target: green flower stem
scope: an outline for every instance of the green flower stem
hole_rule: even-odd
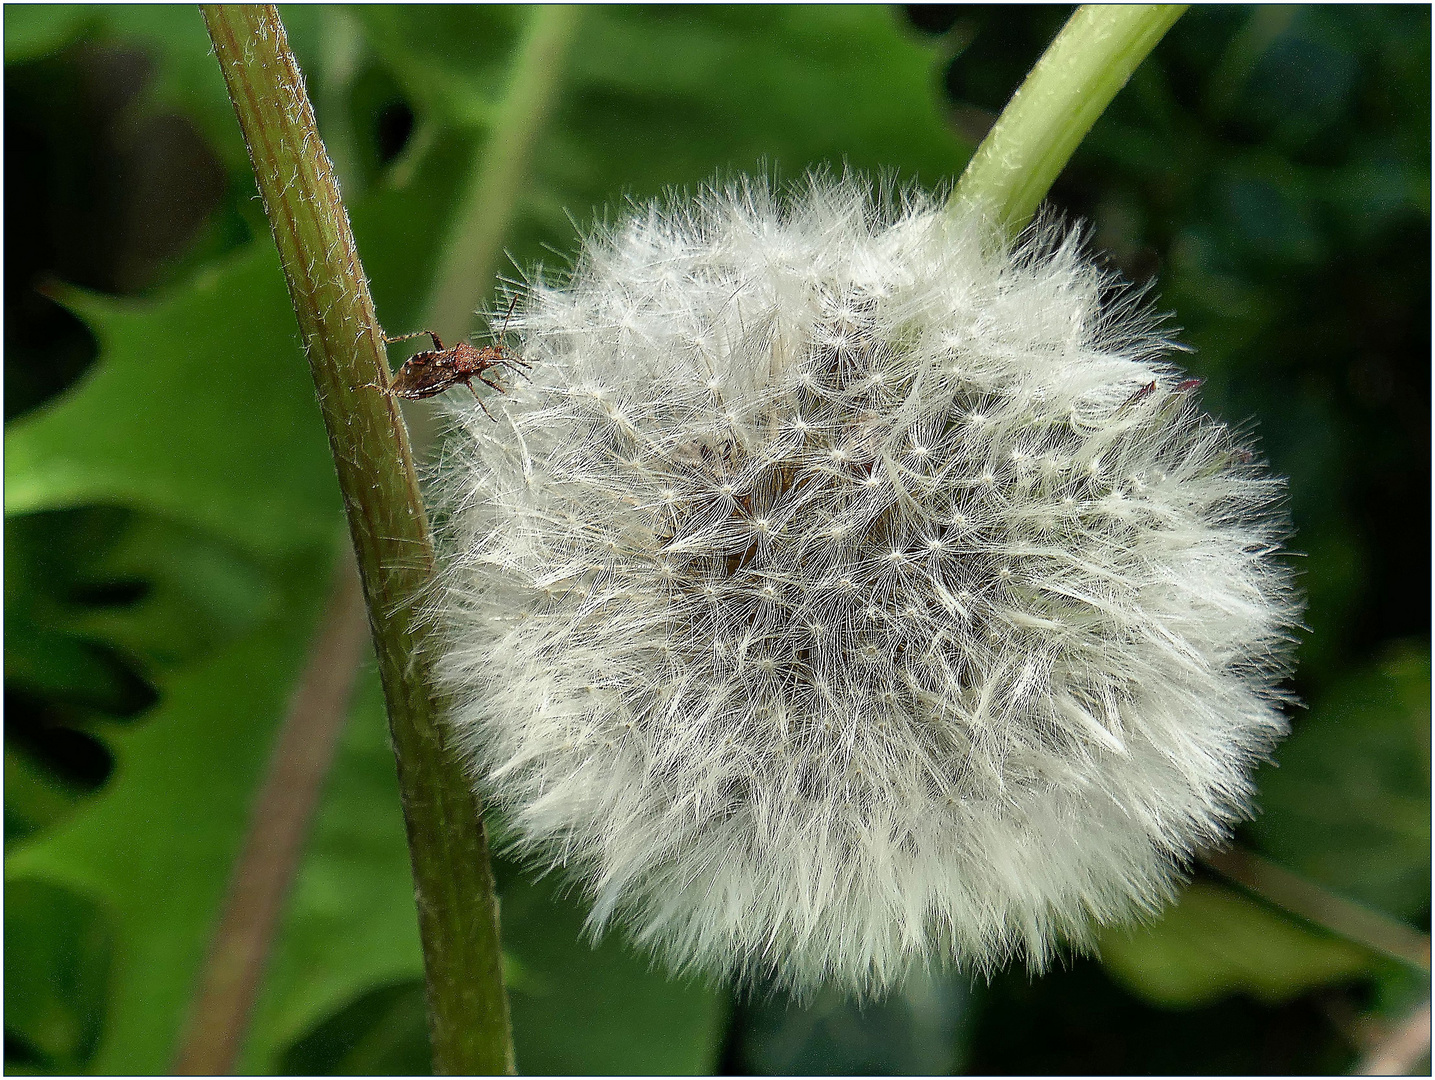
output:
[[[433,686],[428,635],[418,599],[433,580],[434,552],[404,427],[393,399],[363,384],[388,384],[383,337],[331,165],[317,131],[310,102],[276,10],[272,6],[214,5],[202,8],[264,199],[313,375],[350,524],[389,714],[411,856],[424,957],[435,1072],[452,1074],[513,1072],[513,1059],[492,876],[480,809],[457,761],[447,752],[438,720],[444,705]]]
[[[1020,86],[964,170],[948,206],[981,204],[1014,235],[1023,229],[1084,136],[1139,65],[1188,5],[1085,5],[1077,10]]]
[[[517,52],[509,85],[486,144],[479,150],[481,164],[474,170],[458,205],[449,240],[443,254],[424,325],[437,331],[445,341],[463,339],[472,331],[475,310],[489,299],[490,285],[498,268],[501,241],[510,226],[537,140],[553,107],[568,54],[576,35],[581,7],[566,5],[543,5],[532,8],[526,35]]]

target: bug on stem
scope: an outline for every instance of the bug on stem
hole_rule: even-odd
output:
[[[492,419],[472,383],[475,378],[501,393],[504,388],[486,374],[496,368],[509,368],[522,374],[530,365],[501,342],[517,298],[515,297],[499,335],[500,344],[480,347],[462,341],[446,348],[436,333],[430,330],[422,330],[396,337],[384,337],[385,342],[391,344],[426,335],[431,338],[435,348],[415,353],[403,364],[388,387],[373,383],[362,385],[378,389],[391,396],[414,400],[435,396],[461,383],[469,388],[483,411]]]

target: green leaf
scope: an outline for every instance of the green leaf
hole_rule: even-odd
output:
[[[726,1008],[724,994],[667,978],[611,934],[595,947],[585,938],[581,908],[555,881],[529,883],[512,867],[503,867],[505,883],[501,891],[506,975],[509,987],[517,1058],[522,1072],[533,1074],[684,1075],[710,1073],[716,1065]],[[247,1061],[250,1069],[325,1075],[368,1072],[419,1073],[429,1069],[421,980],[381,985],[333,1009],[296,1038],[271,1064],[257,1034]],[[276,986],[281,979],[270,977],[276,992],[267,996],[264,1016],[310,1015]],[[347,962],[345,952],[330,950],[309,959],[308,972]],[[415,943],[412,961],[417,976],[419,959]]]
[[[305,1071],[346,1072],[358,1058],[402,1052],[411,1042],[396,1025],[408,1006],[387,992],[358,993],[364,987],[396,986],[422,971],[398,793],[377,684],[372,678],[365,683],[339,753],[255,1013],[243,1065],[247,1071]],[[509,975],[517,1053],[524,1071],[535,1073],[702,1073],[714,1067],[724,1004],[719,994],[667,979],[611,935],[594,949],[583,936],[583,909],[554,882],[530,883],[510,867],[501,887],[503,940]]]
[[[195,530],[148,515],[111,507],[21,515],[10,520],[6,548],[6,618],[23,630],[7,642],[7,680],[32,691],[122,716],[135,674],[157,681],[164,673],[238,637],[272,612],[274,601],[264,568],[233,548]]]
[[[169,680],[163,701],[141,726],[111,735],[117,769],[108,787],[67,820],[6,856],[6,882],[40,881],[91,895],[112,911],[117,945],[103,1038],[89,1068],[98,1072],[162,1073],[171,1062],[174,1035],[184,1017],[225,884],[249,817],[251,795],[303,658],[326,581],[330,547],[283,564],[276,575],[281,600],[274,615],[247,637]]]
[[[103,7],[105,22],[96,35],[115,38],[147,52],[155,62],[155,79],[146,89],[153,108],[178,112],[190,117],[230,171],[247,170],[248,158],[237,130],[223,78],[211,54],[209,40],[197,6],[178,5],[119,5]]]
[[[663,184],[702,181],[715,169],[777,169],[792,175],[813,164],[849,165],[862,170],[887,170],[934,185],[953,178],[968,155],[940,116],[936,46],[913,39],[890,8],[860,7],[618,7],[594,11],[580,38],[571,94],[561,115],[562,137],[551,141],[542,166],[546,177],[575,176],[558,161],[559,148],[573,140],[637,194],[655,193]]]
[[[197,7],[177,5],[20,5],[5,12],[6,63],[48,55],[79,38],[107,46],[136,49],[150,56],[154,74],[146,89],[149,110],[176,112],[190,117],[232,171],[248,167],[221,74],[209,53],[209,42]],[[12,28],[18,33],[12,44]]]
[[[422,976],[422,963],[412,883],[397,781],[382,696],[371,658],[366,658],[365,669],[288,902],[256,1005],[240,1069],[259,1073],[285,1071],[278,1060],[282,1051],[328,1014],[345,1006],[362,990]]]
[[[383,58],[409,99],[426,111],[423,119],[440,127],[484,127],[491,118],[504,89],[505,67],[529,12],[517,6],[425,5],[421,6],[375,5],[353,10],[365,26],[370,47]]]
[[[248,161],[221,74],[210,52],[210,45],[199,11],[194,5],[66,5],[24,4],[7,8],[5,15],[5,62],[10,63],[48,56],[79,40],[105,47],[139,50],[150,59],[151,71],[139,109],[150,114],[161,112],[181,114],[193,122],[232,174],[247,173]],[[300,15],[307,24],[313,19]]]
[[[1429,898],[1430,666],[1428,646],[1409,643],[1397,646],[1384,660],[1341,680],[1322,696],[1277,754],[1278,767],[1265,767],[1257,778],[1265,814],[1251,827],[1262,848],[1284,866],[1350,898],[1397,915],[1418,918]],[[1276,1002],[1311,987],[1359,974],[1385,974],[1372,956],[1357,946],[1312,930],[1236,893],[1199,884],[1154,928],[1124,937],[1113,933],[1103,939],[1102,954],[1109,971],[1140,993],[1166,1004],[1193,1005],[1239,989]]]
[[[1262,849],[1285,866],[1349,898],[1402,918],[1417,919],[1427,912],[1430,898],[1431,666],[1428,642],[1395,643],[1382,659],[1341,679],[1312,704],[1309,714],[1296,719],[1294,734],[1276,751],[1276,764],[1262,769],[1257,780],[1264,812],[1251,828]]]
[[[646,957],[633,952],[618,933],[608,933],[594,946],[583,930],[584,909],[563,881],[551,877],[536,883],[508,873],[500,886],[502,927],[517,1063],[521,1072],[532,1074],[705,1074],[716,1070],[726,1004],[723,995],[689,981],[669,978]]]
[[[37,4],[7,5],[3,14],[5,63],[21,62],[50,55],[72,42],[84,32],[86,25],[95,19],[98,10],[93,5]]]
[[[1354,944],[1308,929],[1277,912],[1222,886],[1200,882],[1189,887],[1159,922],[1147,928],[1107,931],[1100,940],[1100,956],[1107,971],[1131,990],[1161,1005],[1185,1008],[1206,1004],[1232,993],[1243,992],[1273,1004],[1296,996],[1306,989],[1369,972],[1372,956]]]
[[[265,243],[197,277],[190,285],[158,301],[125,301],[65,290],[67,304],[89,324],[102,343],[102,358],[81,382],[56,401],[7,428],[5,436],[5,509],[7,514],[95,503],[114,503],[142,507],[169,518],[190,521],[261,553],[311,546],[329,536],[337,517],[338,499],[323,433],[273,248]]]
[[[140,660],[147,673],[159,675],[199,658],[237,638],[274,613],[278,601],[263,565],[198,530],[146,515],[135,515],[114,547],[86,566],[80,594],[101,601],[72,608],[62,625],[80,637],[103,641]],[[132,589],[140,594],[133,602],[103,603],[108,594]]]
[[[760,7],[599,7],[585,8],[555,116],[540,141],[532,176],[522,195],[517,223],[505,246],[520,266],[574,246],[573,223],[618,207],[622,198],[643,198],[752,170],[794,180],[808,167],[843,167],[935,185],[952,180],[971,152],[944,123],[937,97],[939,78],[937,47],[918,40],[898,25],[899,16],[884,8],[856,6]],[[369,44],[408,94],[422,124],[481,129],[493,113],[506,76],[503,48],[517,39],[516,9],[451,6],[373,7],[355,9],[369,31]]]
[[[347,1071],[361,1058],[405,1053],[410,1041],[396,1018],[409,1015],[402,998],[365,988],[396,987],[423,974],[398,794],[377,679],[366,677],[345,733],[267,972],[241,1066],[246,1072]],[[513,867],[502,866],[502,926],[518,1059],[525,1073],[703,1073],[715,1067],[724,1001],[718,993],[670,980],[610,934],[596,949],[584,938],[582,907],[553,880],[532,884]]]
[[[5,549],[6,680],[7,700],[5,814],[6,850],[66,815],[103,780],[108,757],[102,741],[116,724],[133,723],[152,705],[168,673],[231,643],[274,614],[275,599],[265,570],[232,549],[190,529],[121,508],[93,508],[16,516],[8,524]],[[79,748],[88,746],[87,760],[75,760]]]
[[[3,826],[5,851],[23,842],[36,833],[62,819],[71,812],[82,799],[83,793],[26,754],[7,744],[4,750],[4,813]]]
[[[5,618],[10,630],[5,639],[6,683],[84,709],[125,715],[148,703],[135,693],[135,677],[102,648],[73,636],[67,624],[76,608],[75,597],[87,568],[114,548],[128,525],[128,514],[117,508],[90,508],[80,511],[20,516],[8,522],[4,556]]]
[[[427,1075],[433,1071],[425,1008],[425,986],[421,978],[369,990],[314,1027],[285,1051],[278,1063],[278,1072],[288,1075]]]

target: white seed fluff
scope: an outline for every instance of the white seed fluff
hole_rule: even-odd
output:
[[[456,700],[452,723],[482,791],[505,809],[517,847],[581,875],[599,928],[616,917],[675,965],[742,980],[763,976],[801,994],[825,983],[877,994],[918,964],[944,959],[985,971],[1018,955],[1040,969],[1058,947],[1090,944],[1094,926],[1159,909],[1195,848],[1218,840],[1249,811],[1249,771],[1285,730],[1279,688],[1300,606],[1278,551],[1283,489],[1228,428],[1203,413],[1142,309],[1050,227],[1013,251],[973,216],[954,219],[924,196],[882,201],[851,179],[813,180],[787,200],[754,183],[642,210],[589,238],[565,287],[531,286],[511,319],[533,377],[486,401],[498,424],[474,407],[459,413],[437,470],[445,553],[442,676]]]

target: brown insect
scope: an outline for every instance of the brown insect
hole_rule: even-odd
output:
[[[1158,383],[1154,380],[1139,388],[1129,396],[1123,404],[1123,408],[1134,404],[1156,391]],[[1201,378],[1187,378],[1177,383],[1173,389],[1173,393],[1186,393],[1199,388],[1205,381]]]
[[[501,342],[516,300],[515,296],[498,337],[500,344],[478,347],[462,341],[446,348],[435,331],[423,330],[395,337],[384,336],[385,342],[391,344],[426,335],[433,339],[434,349],[417,352],[406,360],[387,387],[374,382],[362,386],[376,388],[391,396],[414,400],[433,397],[461,383],[469,388],[480,407],[491,420],[497,420],[487,410],[472,383],[475,378],[501,393],[506,391],[486,373],[498,368],[508,368],[524,376],[530,365]]]
[[[1157,388],[1158,383],[1154,380],[1149,383],[1141,387],[1131,394],[1123,404],[1123,408],[1134,404],[1154,392]]]

